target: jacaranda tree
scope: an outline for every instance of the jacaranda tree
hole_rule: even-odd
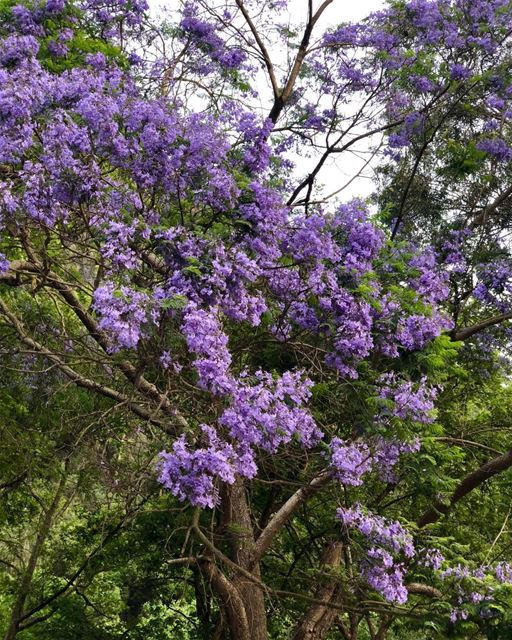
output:
[[[101,550],[119,534],[118,552],[128,561],[162,525],[162,519],[124,534],[127,522],[147,501],[167,507],[162,559],[191,604],[183,614],[183,637],[241,640],[345,638],[510,637],[508,606],[512,603],[507,472],[512,463],[506,407],[510,407],[508,345],[512,307],[512,256],[510,251],[512,134],[512,4],[507,0],[399,0],[358,24],[343,23],[343,3],[305,1],[191,0],[149,19],[145,0],[51,0],[18,4],[9,0],[0,6],[0,329],[5,359],[6,424],[28,423],[13,394],[47,387],[34,414],[47,460],[42,496],[23,514],[40,513],[30,549],[17,561],[5,560],[5,640],[27,637],[67,614],[58,603],[73,590],[94,611],[94,562],[119,566]],[[124,458],[125,474],[94,479],[117,489],[124,511],[120,523],[93,541],[65,524],[64,508],[83,485],[76,479],[97,460],[108,467],[108,451]],[[352,188],[360,172],[373,171],[372,198],[344,199],[345,186],[331,167],[336,159],[353,164]],[[30,475],[30,442],[20,433],[24,463],[15,464],[12,444],[2,487],[12,497]],[[76,430],[70,421],[44,438],[44,404],[54,420],[82,404]],[[76,535],[65,569],[57,569],[59,536],[63,545]],[[100,638],[144,637],[108,624]],[[82,522],[92,522],[102,494],[95,488],[94,508],[81,506]],[[42,565],[57,578],[46,582],[36,577]],[[102,429],[83,428],[88,412]],[[12,536],[16,511],[11,505],[7,518]],[[79,561],[80,535],[90,551]],[[154,557],[143,566],[163,572]]]

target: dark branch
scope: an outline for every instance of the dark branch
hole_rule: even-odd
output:
[[[500,473],[509,469],[512,465],[512,448],[503,455],[498,456],[487,462],[464,478],[460,483],[453,493],[448,503],[444,503],[439,501],[432,507],[422,514],[417,522],[417,526],[421,528],[438,521],[444,515],[448,514],[455,504],[476,488],[483,484],[487,480]]]
[[[489,318],[474,325],[457,330],[452,335],[452,339],[455,341],[463,341],[480,332],[490,327],[512,319],[512,311]]]

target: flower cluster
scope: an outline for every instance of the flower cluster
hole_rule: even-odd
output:
[[[115,351],[124,348],[131,349],[136,347],[145,334],[145,327],[150,324],[157,324],[158,309],[151,301],[145,292],[137,291],[125,286],[117,288],[114,283],[109,282],[95,290],[93,307],[99,316],[99,328],[107,333],[112,343],[111,350]]]
[[[189,351],[197,355],[194,365],[198,373],[200,386],[205,389],[217,394],[229,393],[234,387],[234,382],[229,370],[231,355],[228,348],[228,337],[222,330],[220,323],[217,309],[213,308],[209,310],[198,309],[192,302],[186,309],[182,326],[182,330],[187,342]]]
[[[436,388],[428,386],[426,378],[422,378],[417,384],[407,380],[402,379],[394,373],[385,373],[378,380],[379,407],[376,417],[376,422],[386,426],[395,418],[423,424],[431,423],[433,419],[434,402],[437,394]]]
[[[512,291],[512,262],[504,257],[480,266],[478,270],[478,282],[473,292],[473,296],[479,301],[490,305],[496,308],[503,313],[509,311]]]
[[[415,549],[412,537],[398,522],[387,520],[379,516],[364,511],[359,504],[349,509],[341,508],[337,510],[337,517],[342,523],[346,530],[355,529],[362,535],[368,547],[365,560],[361,564],[361,571],[370,586],[381,594],[390,602],[403,603],[407,601],[408,593],[404,584],[405,566],[401,559],[411,559],[415,554]]]
[[[396,477],[393,470],[399,461],[401,455],[416,452],[420,449],[420,440],[416,439],[410,442],[401,442],[397,440],[389,440],[379,437],[367,442],[356,441],[352,442],[346,442],[340,438],[334,437],[329,444],[330,452],[330,464],[335,478],[342,484],[347,485],[358,486],[363,483],[363,476],[376,468],[379,478],[385,483],[396,483]]]
[[[183,15],[180,26],[183,31],[184,38],[194,43],[200,53],[204,56],[206,55],[210,60],[229,70],[236,70],[241,68],[246,60],[247,56],[246,52],[241,48],[233,46],[229,47],[219,34],[218,25],[198,17],[200,12],[198,6],[191,2],[189,2],[184,5]],[[204,74],[210,73],[213,69],[204,59],[200,66],[197,70]]]
[[[202,430],[203,436],[206,442],[203,447],[197,446],[192,449],[188,446],[184,435],[177,439],[173,445],[171,453],[164,452],[160,453],[159,472],[159,481],[180,500],[187,500],[195,506],[214,508],[219,502],[219,491],[216,481],[222,481],[233,485],[236,474],[246,478],[252,478],[256,472],[255,460],[250,452],[221,440],[213,428],[203,425]]]
[[[363,484],[362,476],[371,470],[373,465],[373,456],[367,444],[363,442],[359,442],[347,443],[341,439],[336,437],[331,440],[330,446],[331,454],[330,464],[333,469],[336,479],[343,484],[357,486]]]
[[[433,303],[438,303],[444,301],[448,296],[449,291],[448,282],[448,274],[440,269],[437,257],[432,249],[417,253],[410,261],[409,265],[417,271],[417,275],[413,276],[410,280],[410,285],[419,295],[422,300]]]
[[[193,504],[204,507],[214,507],[219,499],[218,482],[233,483],[236,475],[252,478],[257,472],[256,454],[259,448],[272,453],[276,452],[279,447],[296,439],[302,447],[313,447],[323,435],[310,414],[302,405],[309,399],[311,383],[299,372],[288,372],[276,380],[269,374],[257,371],[255,384],[243,377],[237,383],[230,379],[231,389],[216,386],[215,392],[230,393],[230,404],[219,417],[218,426],[229,439],[224,439],[211,427],[203,425],[202,430],[207,439],[207,446],[190,448],[187,444],[185,436],[181,436],[174,444],[171,452],[161,452],[160,482],[181,500],[187,500]]]
[[[302,407],[310,398],[311,381],[304,379],[302,372],[287,372],[275,380],[270,374],[259,371],[255,374],[256,381],[254,385],[243,381],[239,383],[233,394],[231,406],[224,411],[219,420],[220,424],[227,429],[233,439],[246,445],[259,447],[274,454],[280,445],[288,443],[294,438],[304,447],[312,447],[321,439],[322,434],[309,412]]]
[[[379,438],[375,446],[373,457],[376,469],[381,480],[387,483],[397,483],[397,478],[393,470],[399,460],[401,455],[406,454],[414,453],[420,450],[421,444],[419,439],[415,439],[410,442],[401,442],[397,440],[386,440],[383,438]]]

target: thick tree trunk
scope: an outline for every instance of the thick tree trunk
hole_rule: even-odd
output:
[[[339,615],[340,611],[326,605],[314,603],[306,612],[292,633],[291,640],[323,640]],[[328,579],[319,585],[315,594],[315,599],[328,603],[342,604],[342,593],[338,582],[334,579]],[[336,567],[340,565],[342,556],[342,543],[339,541],[333,541],[325,550],[322,560],[322,565],[327,568],[332,566]]]
[[[251,520],[251,516],[246,496],[244,484],[240,479],[235,484],[226,488],[223,498],[223,517],[224,531],[229,539],[232,559],[241,567],[250,571],[259,580],[261,576],[259,563],[254,563],[254,532]],[[232,580],[232,584],[237,590],[244,605],[249,626],[251,640],[267,640],[267,618],[263,591],[246,577],[241,575],[235,575]]]
[[[220,601],[223,609],[226,613],[230,634],[231,640],[252,640],[253,638],[247,616],[245,604],[240,593],[231,580],[226,577],[218,568],[212,559],[206,559],[201,564],[201,569],[205,578],[211,585],[213,589]]]

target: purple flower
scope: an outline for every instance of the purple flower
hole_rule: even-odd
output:
[[[228,348],[228,337],[222,330],[219,318],[218,310],[214,308],[208,311],[198,308],[191,302],[187,307],[183,319],[182,330],[187,342],[189,351],[197,356],[194,362],[199,378],[199,386],[216,394],[224,394],[232,392],[236,386],[229,370],[231,359],[231,355]]]
[[[373,459],[368,446],[364,443],[347,443],[340,438],[334,437],[330,443],[331,455],[330,464],[337,480],[343,484],[357,486],[363,484],[362,476],[371,470]]]
[[[368,546],[365,557],[361,562],[361,573],[371,587],[383,595],[386,600],[393,602],[403,603],[407,601],[408,593],[404,583],[405,573],[404,563],[400,561],[400,557],[411,558],[415,555],[415,550],[412,537],[398,522],[385,519],[364,510],[357,504],[349,509],[342,508],[337,510],[337,517],[347,529],[356,529],[366,539]]]
[[[428,424],[433,422],[434,401],[437,395],[437,389],[427,386],[426,378],[422,378],[417,385],[410,381],[400,379],[395,373],[388,373],[381,376],[378,381],[379,391],[379,397],[384,401],[375,417],[376,422],[385,425],[392,419],[409,420],[422,424]]]
[[[466,79],[471,76],[471,70],[463,64],[455,63],[450,66],[450,76],[452,80],[462,80]]]
[[[302,372],[286,372],[279,378],[275,379],[269,374],[262,372],[256,372],[256,384],[251,384],[247,381],[238,384],[233,391],[231,406],[224,411],[219,420],[220,424],[227,429],[233,439],[247,446],[256,446],[273,453],[277,451],[278,447],[295,439],[304,447],[312,447],[321,439],[322,434],[308,410],[302,406],[309,400],[312,383],[303,377]]]
[[[147,330],[151,324],[157,324],[157,310],[146,293],[133,290],[123,285],[117,288],[113,282],[109,282],[95,289],[93,307],[99,317],[99,328],[107,333],[112,342],[112,352],[124,348],[132,349],[137,347],[139,341],[147,335]]]
[[[498,160],[502,162],[509,162],[512,158],[512,150],[504,140],[500,138],[488,138],[480,140],[477,144],[477,149],[484,151]]]
[[[218,481],[234,484],[236,473],[249,479],[256,474],[256,466],[252,455],[249,450],[234,446],[220,439],[215,429],[203,424],[201,428],[206,441],[204,447],[190,448],[186,441],[185,436],[181,436],[174,444],[171,453],[161,452],[158,466],[159,472],[159,481],[181,501],[187,500],[195,506],[214,508],[219,501]]]
[[[4,274],[8,272],[10,264],[5,255],[1,253],[0,254],[0,274]]]

